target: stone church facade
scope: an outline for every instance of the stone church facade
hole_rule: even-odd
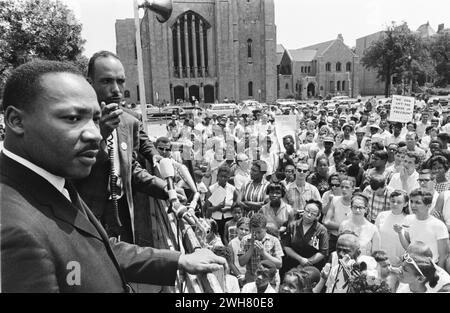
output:
[[[156,104],[165,100],[174,103],[179,99],[186,102],[194,97],[204,103],[222,102],[225,98],[237,100],[255,99],[264,102],[276,101],[277,91],[276,27],[274,21],[274,0],[173,0],[173,14],[166,23],[160,24],[153,13],[147,9],[141,21],[141,38],[143,54],[144,74],[147,103]],[[129,102],[137,102],[139,94],[134,19],[116,20],[117,53],[125,67],[127,78],[126,94]]]
[[[337,39],[294,50],[285,50],[280,64],[279,85],[279,97],[282,98],[292,97],[303,100],[313,98],[341,95],[352,97],[357,97],[359,93],[358,72],[359,74],[359,57],[347,46],[343,43],[343,38],[340,34]]]

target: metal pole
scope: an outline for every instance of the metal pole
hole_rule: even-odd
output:
[[[136,33],[135,33],[137,56],[137,63],[139,86],[139,92],[140,102],[142,114],[142,121],[145,131],[148,132],[147,125],[147,116],[146,97],[145,84],[144,80],[143,65],[142,50],[141,39],[140,24],[138,3],[137,0],[134,0],[134,13],[135,27]]]

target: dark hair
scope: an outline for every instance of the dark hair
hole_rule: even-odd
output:
[[[283,137],[282,140],[285,141],[287,139],[291,139],[295,144],[294,139],[292,135],[287,135]]]
[[[389,258],[386,252],[387,251],[381,250],[377,250],[373,252],[371,256],[375,259],[377,263],[382,262],[389,260]]]
[[[437,143],[438,144],[440,149],[444,148],[443,147],[443,142],[439,139],[434,139],[430,141],[429,145],[430,147],[433,143]]]
[[[219,168],[217,174],[217,176],[221,173],[223,172],[227,174],[229,177],[231,174],[231,170],[229,166],[222,166],[220,167]]]
[[[367,208],[369,201],[368,197],[363,193],[361,192],[354,192],[351,199],[351,203],[353,204],[354,199],[359,198],[363,199],[365,201],[366,205]]]
[[[370,186],[373,191],[374,191],[380,188],[384,188],[386,184],[386,179],[383,175],[379,175],[375,174],[377,175],[372,175],[370,178]]]
[[[402,196],[406,205],[403,207],[402,212],[403,214],[407,215],[410,213],[409,210],[409,198],[408,194],[405,191],[396,189],[398,190],[394,190],[389,196],[390,199],[393,199],[391,198]]]
[[[410,158],[414,158],[415,160],[415,164],[419,164],[421,159],[419,154],[413,151],[408,151],[406,154],[406,156]]]
[[[217,235],[219,234],[218,230],[218,226],[217,222],[213,219],[208,219],[209,225],[210,223],[210,228],[211,232]]]
[[[378,150],[374,152],[373,155],[381,159],[382,160],[387,162],[388,160],[388,152],[384,150]]]
[[[372,149],[374,146],[376,151],[374,153],[379,151],[381,151],[379,152],[384,151],[384,147],[383,143],[379,142],[373,142],[371,143]]]
[[[156,146],[160,143],[166,144],[170,144],[172,142],[168,139],[170,138],[164,137],[160,137],[156,140],[155,145]]]
[[[260,172],[265,173],[267,172],[267,163],[265,161],[261,160],[258,160],[254,161],[252,165],[258,167]]]
[[[318,207],[319,211],[318,210],[318,215],[319,217],[322,211],[322,203],[320,201],[311,199],[309,200],[307,200],[305,204],[305,208],[308,204],[314,204]]]
[[[41,97],[45,90],[41,84],[41,79],[45,74],[58,73],[69,73],[83,77],[82,73],[73,64],[66,62],[39,60],[35,60],[24,64],[15,69],[7,80],[4,88],[3,97],[3,110],[6,110],[10,106],[14,106],[20,109],[30,112],[34,109],[35,102]]]
[[[449,164],[447,158],[443,157],[445,156],[436,155],[432,157],[431,158],[429,161],[430,167],[434,167],[432,166],[436,163],[438,163],[442,164],[446,172],[449,170]]]
[[[101,58],[105,58],[112,57],[120,61],[119,57],[115,54],[111,52],[103,50],[103,51],[96,52],[93,56],[89,59],[87,76],[91,79],[94,79],[95,75],[95,63],[97,59]]]
[[[412,125],[415,131],[417,128],[417,127],[416,123],[412,122],[408,122],[407,125]]]
[[[428,191],[422,188],[420,188],[413,190],[409,195],[411,199],[414,197],[418,197],[418,196],[422,197],[423,203],[426,205],[431,205],[433,199],[433,195]]]
[[[259,227],[266,228],[267,222],[267,220],[265,216],[261,213],[256,213],[251,216],[249,224],[250,224],[250,228],[257,228]]]
[[[434,288],[437,284],[440,278],[439,277],[436,271],[436,267],[434,264],[432,259],[428,257],[425,257],[417,255],[411,255],[417,266],[422,272],[426,280],[431,288]]]
[[[437,135],[438,139],[442,141],[449,142],[450,140],[450,135],[448,133],[444,132],[440,133]]]
[[[285,277],[288,275],[294,276],[297,280],[297,288],[301,294],[305,286],[304,277],[303,273],[302,273],[300,268],[298,268],[294,267],[285,273]]]
[[[335,179],[339,180],[340,183],[340,178],[338,173],[334,173],[330,175],[328,179],[328,184],[331,185],[331,181]]]
[[[284,185],[280,183],[277,183],[274,182],[270,183],[266,190],[266,194],[269,195],[271,191],[276,191],[280,190],[282,195],[282,197],[284,197],[286,193],[286,189]]]
[[[229,264],[231,263],[232,259],[232,254],[233,252],[230,247],[226,246],[217,245],[212,248],[212,251],[217,255],[225,258]]]
[[[238,228],[243,224],[249,224],[250,220],[248,217],[241,217],[237,222],[236,227]],[[236,207],[238,207],[237,205]]]

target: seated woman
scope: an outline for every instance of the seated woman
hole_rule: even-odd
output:
[[[295,266],[316,266],[320,271],[325,264],[328,253],[329,240],[327,230],[318,220],[322,210],[320,201],[310,200],[306,204],[302,218],[290,224],[282,242],[286,255],[283,261],[283,268],[285,272]]]
[[[361,255],[366,255],[370,256],[373,252],[380,249],[380,237],[379,232],[376,226],[368,221],[365,217],[365,214],[368,207],[369,201],[365,195],[361,193],[356,193],[352,196],[351,205],[351,209],[352,213],[349,219],[343,221],[339,228],[339,232],[347,231],[347,230],[355,232],[358,235],[361,253]]]

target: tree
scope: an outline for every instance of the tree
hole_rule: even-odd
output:
[[[82,25],[76,20],[73,13],[68,7],[57,0],[18,0],[14,1],[6,0],[0,0],[0,91],[8,75],[12,69],[35,58],[64,61],[71,61],[77,64],[85,64],[81,55],[85,41],[81,36]]]
[[[388,27],[379,40],[373,43],[365,52],[361,60],[362,64],[367,68],[377,70],[378,78],[385,82],[385,96],[389,97],[391,85],[391,76],[395,76],[401,79],[410,81],[411,85],[422,75],[433,75],[433,66],[431,61],[430,54],[424,41],[417,35],[411,32],[406,23],[398,26],[394,23]]]
[[[436,79],[436,86],[441,87],[446,87],[446,85],[450,84],[450,33],[442,33],[438,34],[431,39],[430,46],[430,50],[431,56],[434,61],[436,65],[437,78]]]

